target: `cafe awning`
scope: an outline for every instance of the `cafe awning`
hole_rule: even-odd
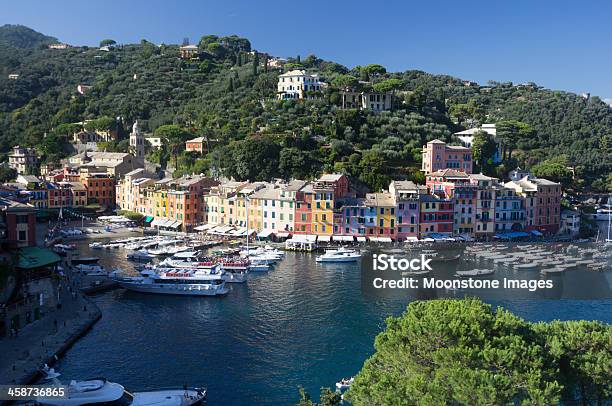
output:
[[[259,232],[257,235],[258,238],[268,238],[271,234],[272,236],[273,232],[268,230],[266,230]]]
[[[38,247],[26,247],[19,250],[17,268],[22,269],[34,269],[52,265],[61,261],[61,258],[51,250]]]
[[[323,242],[330,242],[331,240],[331,236],[318,236],[318,241]]]

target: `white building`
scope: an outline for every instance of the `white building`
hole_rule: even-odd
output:
[[[502,146],[500,142],[496,139],[496,124],[484,124],[480,127],[477,127],[454,133],[464,146],[471,148],[474,138],[474,133],[479,131],[483,131],[491,135],[496,142],[497,148],[495,155],[493,157],[493,163],[501,163],[502,159]]]
[[[282,100],[289,99],[295,99],[314,98],[312,91],[313,92],[320,92],[325,88],[326,84],[320,81],[318,74],[307,74],[305,70],[293,70],[278,76],[277,97]]]
[[[576,211],[567,209],[563,209],[561,212],[559,234],[562,235],[568,235],[572,237],[579,235],[581,223],[580,213]]]
[[[386,92],[382,93],[376,92],[360,92],[352,91],[347,89],[340,92],[341,100],[341,105],[343,109],[351,109],[370,110],[377,112],[391,110],[392,106],[392,92]]]
[[[34,148],[28,148],[17,146],[15,146],[12,153],[8,155],[9,161],[9,167],[15,169],[18,174],[32,174],[37,172],[38,164],[38,159],[36,151]]]
[[[130,151],[134,157],[140,160],[144,161],[145,149],[145,140],[144,136],[140,130],[138,125],[138,121],[136,120],[133,125],[129,140],[130,140]]]
[[[152,148],[156,149],[160,149],[162,146],[162,141],[161,137],[154,136],[150,136],[145,138],[146,142],[151,145]]]

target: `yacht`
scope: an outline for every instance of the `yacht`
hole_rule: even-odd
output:
[[[316,260],[318,262],[355,262],[361,258],[361,254],[355,251],[341,247],[336,250],[327,250],[324,254],[317,257]]]
[[[113,272],[110,276],[114,280],[123,288],[137,292],[176,295],[209,296],[223,295],[228,293],[228,289],[225,285],[225,280],[221,271],[215,270],[210,271],[201,269],[189,269],[159,268],[154,270],[146,270],[141,272],[141,276],[122,276],[117,272]]]
[[[92,276],[97,275],[106,275],[107,273],[105,269],[101,266],[97,264],[79,264],[75,266],[74,265],[74,269],[78,271],[79,273]]]
[[[136,250],[138,251],[134,251],[127,254],[127,259],[134,261],[141,262],[148,262],[153,260],[154,256],[149,253],[145,250]]]
[[[35,400],[37,404],[52,406],[70,406],[93,405],[93,404],[111,406],[194,406],[203,402],[206,397],[207,392],[205,388],[191,388],[185,387],[181,388],[142,392],[130,392],[118,383],[111,382],[104,378],[95,378],[88,380],[78,381],[72,380],[66,389],[67,398],[59,399],[39,398]],[[49,372],[43,371],[43,373],[48,373],[46,381],[55,386],[62,385],[57,378],[60,374],[51,369],[47,368]]]
[[[211,257],[201,257],[199,251],[187,251],[174,254],[173,256],[160,262],[160,267],[165,267],[183,269],[223,270],[223,277],[226,282],[235,283],[241,283],[246,282],[249,261],[242,259],[236,259],[233,257],[225,258]]]

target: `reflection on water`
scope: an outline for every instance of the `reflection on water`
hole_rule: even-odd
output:
[[[321,386],[331,386],[342,377],[355,374],[373,350],[373,339],[384,327],[384,318],[400,314],[411,299],[404,294],[363,291],[361,264],[365,271],[371,264],[366,255],[358,264],[317,264],[312,254],[287,253],[286,258],[269,272],[251,275],[247,284],[229,284],[231,291],[225,297],[182,297],[149,295],[117,290],[94,297],[104,316],[93,329],[70,350],[58,366],[65,380],[103,375],[134,390],[187,384],[208,386],[210,405],[283,405],[294,404],[297,398],[297,386],[302,385],[315,395]],[[572,319],[598,319],[612,323],[612,301],[518,300],[510,295],[491,298],[490,303],[504,306],[529,320]],[[106,267],[130,267],[123,250],[99,251],[84,246],[80,254],[100,256]],[[597,289],[575,273],[568,272],[560,276],[563,290],[580,282],[587,289]],[[435,267],[434,274],[452,275],[460,263],[447,263]],[[438,297],[439,292],[418,292],[416,298]],[[610,273],[589,273],[595,279]],[[600,284],[599,278],[589,283]]]

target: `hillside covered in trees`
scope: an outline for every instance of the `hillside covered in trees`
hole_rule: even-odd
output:
[[[310,178],[323,171],[345,171],[357,185],[379,190],[393,177],[420,180],[421,145],[436,138],[455,143],[452,133],[482,123],[498,123],[498,135],[506,147],[502,165],[493,165],[483,149],[482,168],[488,173],[502,178],[516,165],[533,169],[539,174],[580,189],[603,191],[612,187],[612,108],[596,97],[586,98],[570,93],[545,89],[533,84],[492,83],[481,86],[451,77],[412,71],[392,73],[379,65],[348,67],[312,56],[289,58],[285,71],[299,67],[319,74],[329,86],[314,100],[275,100],[278,69],[268,68],[264,51],[255,52],[247,38],[203,36],[198,44],[200,57],[191,61],[179,58],[179,45],[157,45],[142,39],[140,44],[118,45],[111,40],[100,41],[105,47],[76,47],[49,50],[45,45],[54,39],[14,26],[0,27],[0,159],[15,145],[36,146],[45,160],[57,160],[70,152],[69,141],[85,119],[93,129],[116,128],[123,140],[102,146],[110,151],[127,150],[127,132],[137,118],[144,129],[164,138],[164,148],[149,153],[148,160],[176,169],[176,173],[195,172],[229,176],[237,179],[266,180],[276,177]],[[339,89],[348,87],[394,92],[393,111],[378,113],[339,109]],[[184,140],[199,136],[207,137],[212,152],[204,156],[184,151]],[[92,86],[84,95],[77,92],[78,84]],[[20,75],[16,81],[7,77],[12,73]]]

